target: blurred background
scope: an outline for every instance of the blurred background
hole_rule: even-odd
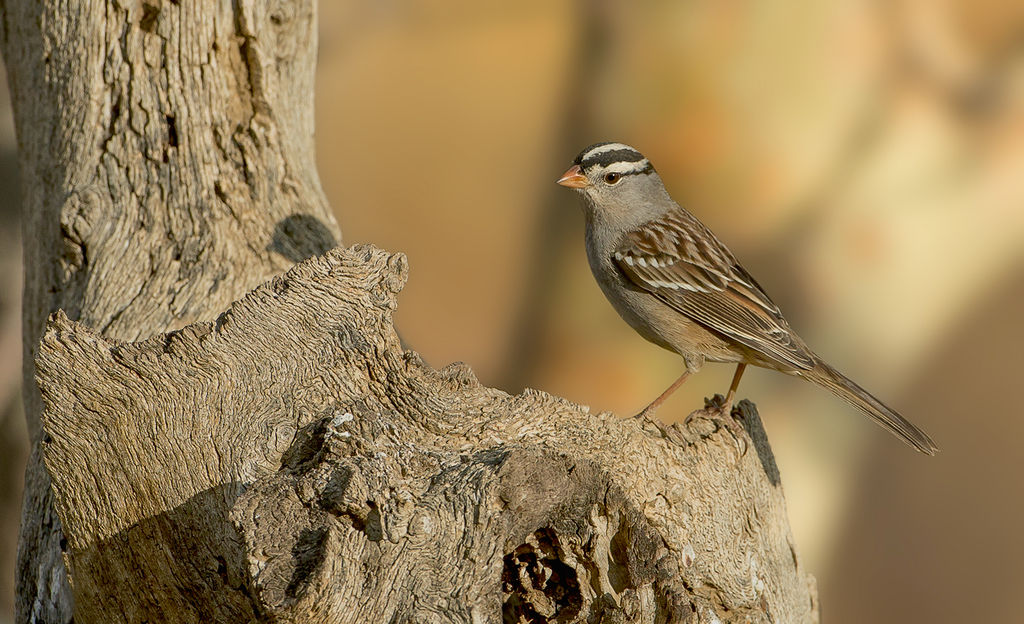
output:
[[[617,317],[592,280],[583,252],[583,219],[574,193],[553,184],[583,146],[606,139],[632,144],[652,159],[674,197],[715,230],[784,310],[791,323],[822,356],[927,430],[943,450],[935,459],[919,455],[825,392],[776,372],[747,370],[739,394],[756,401],[779,462],[799,555],[817,578],[824,622],[1010,622],[1020,616],[1016,591],[1024,582],[1024,410],[1016,393],[1024,367],[1024,3],[995,0],[838,0],[831,2],[520,1],[516,3],[347,0],[323,3],[316,105],[319,172],[348,244],[367,242],[408,254],[412,270],[395,321],[406,342],[435,367],[465,360],[484,383],[514,393],[531,386],[624,416],[635,413],[679,376],[681,360],[640,339]],[[6,92],[0,95],[0,441],[0,623],[12,613],[13,563],[26,444],[20,401],[20,259],[15,142]],[[733,367],[710,364],[658,411],[664,421],[679,420],[729,383]]]

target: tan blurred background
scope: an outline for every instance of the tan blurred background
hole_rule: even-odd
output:
[[[1024,366],[1024,3],[995,0],[840,0],[824,3],[526,1],[514,3],[346,0],[322,3],[317,125],[320,174],[349,244],[366,241],[410,256],[411,274],[396,320],[405,340],[436,367],[459,359],[470,364],[483,382],[513,392],[530,385],[603,410],[632,415],[680,373],[681,361],[638,338],[611,310],[590,276],[583,253],[582,216],[572,193],[552,184],[583,146],[603,139],[629,142],[651,158],[671,191],[730,246],[819,353],[926,429],[943,449],[938,458],[921,457],[827,394],[795,379],[761,370],[747,372],[739,393],[757,402],[778,459],[799,551],[817,578],[825,622],[1019,622],[1016,591],[1024,582],[1024,410],[1017,392]],[[15,145],[5,93],[0,96],[0,474],[0,623],[11,616],[13,558],[26,441],[20,404],[19,267]],[[728,385],[732,367],[709,365],[659,411],[661,419],[677,420]]]

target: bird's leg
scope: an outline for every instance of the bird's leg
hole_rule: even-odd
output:
[[[690,371],[686,370],[675,382],[651,403],[635,416],[635,418],[652,417],[656,409],[689,377]]]
[[[732,404],[741,378],[746,368],[746,363],[739,363],[734,374],[734,376],[724,402],[722,410],[724,415],[731,415]]]
[[[741,378],[746,367],[746,363],[739,363],[736,370],[728,392],[722,404],[720,413],[727,429],[731,434],[737,443],[741,458],[746,453],[747,445],[744,439],[744,427],[734,419],[731,413],[733,401]]]

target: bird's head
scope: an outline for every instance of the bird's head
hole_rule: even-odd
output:
[[[575,189],[583,195],[588,219],[619,222],[650,219],[658,216],[673,204],[666,191],[660,178],[647,158],[636,149],[621,143],[605,142],[588,146],[574,159],[573,164],[556,183]]]

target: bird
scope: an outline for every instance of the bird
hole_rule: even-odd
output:
[[[822,387],[855,407],[903,441],[924,454],[934,455],[939,448],[926,433],[817,356],[789,325],[778,306],[724,244],[703,223],[673,200],[650,161],[637,149],[618,142],[599,142],[583,149],[557,183],[581,193],[585,223],[585,246],[589,265],[601,290],[621,317],[643,338],[682,357],[686,369],[679,378],[636,417],[650,416],[690,376],[700,370],[705,362],[734,363],[737,369],[720,409],[728,417],[739,382],[748,364],[800,377]]]

